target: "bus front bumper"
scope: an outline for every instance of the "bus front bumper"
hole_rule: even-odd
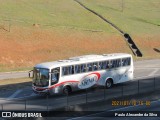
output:
[[[48,89],[46,88],[38,88],[33,86],[32,89],[35,94],[45,95],[49,95],[50,93]]]

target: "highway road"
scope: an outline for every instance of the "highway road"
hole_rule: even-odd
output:
[[[144,61],[139,61],[135,62],[135,79],[131,82],[126,83],[117,85],[111,89],[106,89],[100,88],[96,89],[93,91],[88,91],[86,95],[86,91],[76,92],[67,98],[67,96],[63,95],[55,95],[48,98],[44,97],[38,96],[32,93],[31,87],[27,87],[23,89],[15,91],[12,93],[8,94],[8,96],[1,96],[0,103],[2,105],[0,109],[7,110],[50,110],[69,105],[72,105],[82,103],[91,102],[104,99],[109,99],[118,97],[126,95],[132,95],[137,93],[138,92],[140,93],[152,91],[154,90],[153,86],[154,84],[153,79],[144,80],[140,80],[141,79],[148,77],[156,76],[160,75],[160,60],[148,60]],[[157,78],[156,79],[156,89],[160,89],[160,77],[159,77]],[[139,91],[137,88],[137,84],[140,79],[139,85],[140,83]],[[81,107],[76,109],[81,110]],[[123,87],[123,91],[122,93],[122,89]],[[86,98],[87,95],[87,100]]]
[[[21,78],[28,77],[28,71],[21,71],[19,72],[1,72],[0,75],[0,80],[8,79],[17,78]]]

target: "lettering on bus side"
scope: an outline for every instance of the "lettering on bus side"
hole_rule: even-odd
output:
[[[89,88],[90,87],[96,84],[97,79],[98,81],[98,76],[96,74],[92,74],[87,76],[83,78],[82,77],[82,81],[81,79],[78,84],[78,88],[83,89]]]

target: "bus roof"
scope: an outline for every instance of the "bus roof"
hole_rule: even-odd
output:
[[[126,53],[116,53],[112,54],[108,54],[96,55],[97,54],[87,55],[74,57],[68,58],[70,59],[56,61],[41,63],[36,65],[35,67],[38,68],[45,68],[50,69],[58,67],[65,66],[73,64],[79,64],[89,62],[93,62],[93,60],[95,61],[99,61],[103,60],[112,59],[127,57],[131,57],[131,55]]]

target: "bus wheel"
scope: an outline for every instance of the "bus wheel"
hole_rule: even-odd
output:
[[[113,85],[113,80],[112,79],[108,79],[106,82],[106,84],[105,84],[107,89],[111,88]]]
[[[65,86],[63,89],[63,93],[66,94],[71,94],[72,90],[70,86]]]

